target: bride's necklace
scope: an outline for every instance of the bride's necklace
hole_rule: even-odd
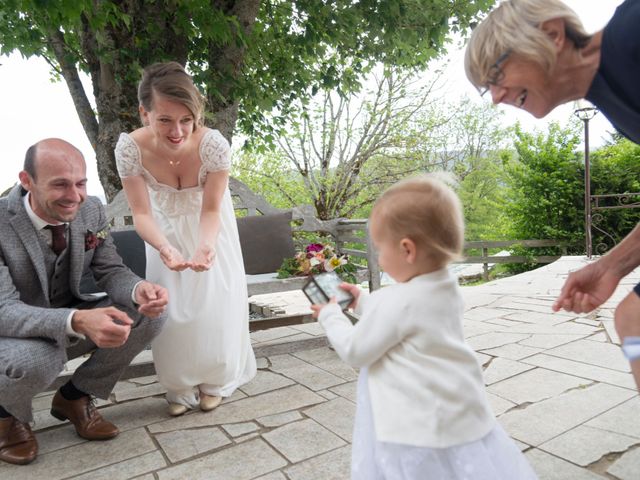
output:
[[[182,160],[178,160],[172,161],[174,160],[168,160],[168,163],[172,166],[176,166],[180,165],[181,161]]]

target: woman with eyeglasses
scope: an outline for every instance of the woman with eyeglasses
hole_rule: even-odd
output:
[[[483,93],[490,92],[493,102],[509,104],[527,111],[539,119],[561,104],[583,98],[595,105],[623,135],[636,143],[640,142],[640,0],[626,0],[618,8],[604,29],[591,35],[587,34],[576,13],[560,0],[505,0],[474,30],[466,50],[465,67],[468,79]],[[555,312],[562,309],[579,313],[588,312],[603,304],[614,292],[621,279],[640,265],[640,225],[636,227],[628,236],[605,256],[583,268],[570,274],[553,306]],[[636,383],[640,388],[640,284],[616,307],[615,323],[625,354],[630,361]]]

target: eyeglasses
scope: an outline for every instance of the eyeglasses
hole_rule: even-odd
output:
[[[499,84],[505,77],[504,71],[502,70],[501,66],[507,59],[511,53],[511,50],[507,50],[506,52],[499,56],[495,63],[490,67],[487,80],[486,85],[480,92],[481,97],[485,95],[490,89],[490,86],[495,86]]]

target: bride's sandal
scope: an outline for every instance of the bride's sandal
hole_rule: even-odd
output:
[[[199,405],[201,410],[206,412],[215,409],[222,401],[222,397],[218,396],[211,396],[200,392],[200,396]]]

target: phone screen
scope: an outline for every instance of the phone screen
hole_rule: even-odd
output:
[[[335,296],[339,305],[344,309],[353,301],[353,296],[348,292],[338,286],[344,281],[334,272],[326,272],[310,277],[302,290],[313,304],[321,304],[328,303],[331,298]]]

